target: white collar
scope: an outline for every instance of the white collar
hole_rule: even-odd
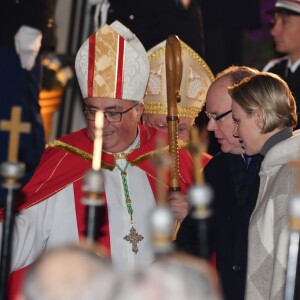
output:
[[[300,57],[295,63],[294,61],[293,65],[290,59],[291,58],[288,58],[288,62],[287,67],[288,68],[290,69],[292,73],[294,73],[300,64]]]
[[[138,133],[134,141],[128,148],[123,151],[117,153],[113,153],[113,154],[116,158],[117,159],[123,159],[130,153],[135,149],[139,147],[140,141],[140,131],[138,127]]]

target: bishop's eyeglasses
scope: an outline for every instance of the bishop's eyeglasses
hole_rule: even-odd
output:
[[[112,123],[115,122],[120,122],[122,119],[123,114],[127,113],[128,112],[138,105],[139,105],[139,103],[135,103],[134,105],[130,107],[126,110],[121,112],[113,111],[105,111],[103,112],[104,116],[107,121]],[[98,109],[94,108],[91,108],[86,106],[84,109],[84,113],[87,119],[91,121],[95,121],[95,116]]]
[[[206,111],[205,112],[205,113],[208,118],[209,119],[213,119],[214,121],[218,121],[225,117],[227,115],[232,112],[232,110],[228,110],[230,111],[227,111],[219,115],[212,114]]]

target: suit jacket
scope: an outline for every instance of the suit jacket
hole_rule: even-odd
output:
[[[216,253],[216,263],[224,293],[225,299],[232,300],[237,299],[241,300],[244,299],[247,259],[247,237],[248,225],[250,217],[255,205],[259,183],[258,173],[259,169],[255,170],[255,174],[252,179],[251,186],[252,192],[249,193],[244,204],[240,204],[240,190],[244,188],[238,184],[239,177],[246,173],[246,166],[243,157],[240,155],[227,154],[221,152],[212,158],[204,170],[206,182],[212,187],[214,194],[212,207],[213,211],[213,215],[210,221],[210,231],[209,231],[211,251]],[[183,222],[177,236],[177,242],[180,249],[196,255],[197,247],[195,244],[195,223],[191,217],[187,217]],[[240,181],[244,182],[245,178]],[[240,175],[238,170],[240,167]]]

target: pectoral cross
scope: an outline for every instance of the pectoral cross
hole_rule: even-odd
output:
[[[11,115],[11,119],[9,120],[5,120],[0,122],[0,130],[10,132],[9,142],[8,153],[8,160],[13,162],[17,162],[19,143],[19,135],[22,133],[29,133],[31,129],[31,124],[29,123],[21,122],[21,114],[22,110],[20,106],[15,106],[12,108]]]
[[[138,249],[137,244],[144,239],[144,237],[136,232],[136,229],[132,226],[130,230],[130,233],[124,237],[124,239],[132,244],[132,250],[136,255],[138,251]]]

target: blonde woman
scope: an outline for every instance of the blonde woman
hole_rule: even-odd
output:
[[[260,171],[260,187],[256,206],[250,220],[248,238],[248,257],[247,278],[245,299],[283,299],[286,276],[287,251],[288,247],[287,216],[287,208],[288,200],[295,190],[296,171],[287,166],[290,160],[298,158],[300,151],[300,131],[292,131],[297,123],[296,103],[285,81],[275,74],[263,72],[245,79],[238,84],[228,89],[233,100],[232,111],[235,128],[233,134],[239,137],[241,144],[247,155],[260,154],[264,156]]]

